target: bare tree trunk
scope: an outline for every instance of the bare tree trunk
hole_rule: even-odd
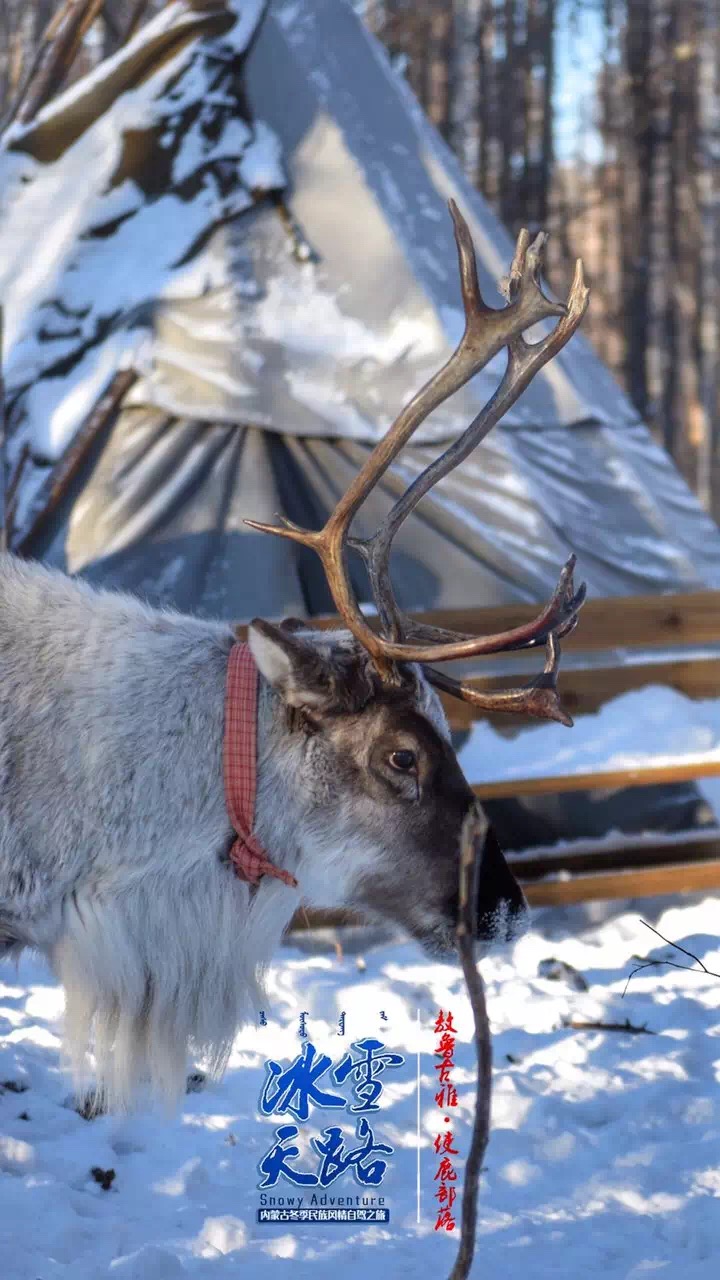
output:
[[[673,95],[675,106],[671,131],[671,147],[677,184],[676,204],[677,210],[677,314],[679,321],[677,340],[677,397],[673,414],[676,432],[682,432],[698,462],[702,452],[705,430],[700,392],[699,355],[697,342],[698,320],[698,249],[701,239],[697,180],[698,110],[698,33],[696,4],[677,5],[677,37],[674,47],[675,74]],[[673,441],[673,454],[680,452]]]
[[[504,107],[500,123],[501,135],[500,212],[506,225],[516,231],[517,217],[513,166],[515,150],[515,134],[516,120],[514,106],[516,99],[516,55],[515,38],[516,0],[504,0],[504,23],[505,55],[502,79],[503,86],[501,97]]]
[[[479,136],[476,184],[489,200],[493,201],[497,193],[493,170],[493,151],[492,147],[495,85],[493,52],[494,20],[492,0],[481,0],[479,18],[478,60],[477,64],[478,84],[478,132]]]
[[[700,226],[699,317],[698,327],[699,361],[704,432],[698,455],[698,494],[709,509],[713,496],[712,475],[718,437],[719,388],[720,306],[720,177],[717,170],[720,160],[720,18],[715,0],[699,1],[699,161],[697,178]]]
[[[523,161],[522,175],[518,184],[517,197],[523,223],[535,226],[535,188],[537,180],[537,87],[534,82],[533,74],[537,59],[537,29],[536,10],[538,0],[526,0],[522,6],[525,23],[525,40],[518,53],[521,64],[516,80],[518,95],[516,108],[521,124],[521,149]]]
[[[669,83],[669,99],[666,125],[667,151],[665,178],[665,238],[663,244],[665,257],[662,273],[664,288],[661,389],[658,399],[658,422],[666,449],[672,454],[676,440],[676,422],[678,377],[678,307],[680,299],[677,271],[679,254],[678,193],[682,178],[682,159],[675,144],[680,110],[680,94],[673,52],[678,40],[677,7],[673,5],[670,10],[665,42],[666,68],[663,80]]]
[[[553,97],[555,82],[555,0],[545,0],[539,52],[539,60],[543,70],[543,80],[541,117],[542,121],[539,180],[537,186],[537,203],[535,209],[535,216],[539,226],[545,226],[547,222],[550,190],[553,177],[554,156]]]
[[[653,0],[633,0],[627,11],[626,40],[630,134],[626,156],[632,163],[632,186],[629,173],[624,174],[626,206],[623,252],[623,295],[626,299],[625,316],[626,353],[625,358],[626,385],[636,407],[643,416],[649,417],[651,409],[648,387],[647,366],[651,316],[650,287],[650,257],[652,249],[654,180],[657,154],[654,112],[654,89],[651,70],[653,46]]]
[[[429,21],[428,95],[427,104],[429,117],[444,137],[449,138],[451,119],[451,97],[454,87],[452,77],[454,58],[453,21],[453,0],[435,0],[428,15]]]

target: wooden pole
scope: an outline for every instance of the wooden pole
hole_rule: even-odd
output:
[[[17,118],[20,123],[26,124],[32,121],[45,104],[55,95],[62,85],[77,52],[84,34],[98,15],[102,6],[102,0],[77,0],[63,11],[64,18],[56,31],[42,64],[26,90],[23,101],[17,113]]]
[[[62,457],[58,460],[36,495],[24,522],[24,526],[14,534],[10,548],[18,554],[27,554],[34,537],[60,503],[100,433],[119,409],[126,394],[139,376],[133,368],[116,373],[76,433]]]
[[[31,86],[37,78],[44,63],[53,40],[63,21],[72,0],[66,0],[65,4],[59,8],[51,18],[41,35],[29,68],[23,78],[22,83],[3,121],[2,128],[7,128],[19,115]]]

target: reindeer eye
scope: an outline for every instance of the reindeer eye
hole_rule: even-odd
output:
[[[417,763],[416,756],[413,751],[407,749],[395,750],[390,754],[389,761],[392,767],[397,770],[403,772],[409,772],[415,770]]]

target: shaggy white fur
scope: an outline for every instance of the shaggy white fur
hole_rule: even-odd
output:
[[[57,572],[2,554],[0,569],[0,953],[35,946],[48,957],[66,990],[65,1046],[77,1080],[84,1083],[88,1050],[93,1049],[97,1090],[109,1108],[127,1107],[146,1086],[170,1102],[184,1089],[187,1054],[197,1055],[212,1073],[222,1072],[237,1028],[258,1009],[263,971],[301,897],[320,906],[353,905],[378,909],[434,945],[452,929],[457,852],[452,823],[458,827],[471,797],[447,742],[447,726],[438,700],[419,673],[404,714],[422,715],[427,749],[452,781],[446,797],[440,782],[421,799],[419,783],[409,786],[386,766],[393,714],[379,703],[359,719],[330,714],[327,732],[302,732],[292,725],[293,708],[317,708],[319,691],[334,687],[333,650],[347,661],[354,642],[346,633],[303,632],[296,669],[276,648],[293,644],[265,624],[250,637],[262,678],[258,706],[258,780],[255,831],[275,863],[295,873],[300,892],[266,876],[254,890],[237,878],[227,856],[233,836],[223,790],[222,754],[227,657],[235,638],[231,627],[149,608],[130,596],[100,591]],[[302,686],[308,657],[316,686]]]

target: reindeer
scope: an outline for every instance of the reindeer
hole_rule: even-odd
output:
[[[521,233],[505,290],[507,305],[496,311],[482,301],[469,227],[451,201],[466,322],[463,338],[446,364],[402,410],[319,532],[247,521],[249,525],[314,549],[321,559],[343,629],[253,620],[242,652],[236,626],[153,609],[129,595],[104,591],[4,552],[0,564],[0,952],[36,948],[46,956],[66,992],[65,1045],[78,1079],[91,1044],[104,1104],[121,1108],[134,1100],[142,1080],[168,1100],[183,1091],[187,1052],[201,1055],[212,1074],[222,1072],[237,1028],[259,1005],[262,973],[301,898],[322,907],[346,906],[397,923],[433,955],[452,953],[457,909],[460,829],[475,798],[457,763],[437,689],[455,695],[483,711],[506,711],[571,723],[560,707],[556,684],[561,638],[574,627],[585,592],[573,584],[574,556],[565,565],[552,598],[533,621],[494,635],[464,636],[415,622],[401,612],[393,593],[388,566],[393,537],[424,494],[468,455],[576,329],[588,303],[580,262],[566,306],[547,299],[538,281],[545,238]],[[351,520],[380,478],[427,415],[507,346],[508,367],[495,394],[466,430],[412,483],[371,539],[352,538]],[[234,653],[250,662],[255,701],[245,715],[256,767],[253,830],[239,833],[228,803],[228,671]],[[476,911],[478,942],[510,939],[524,923],[525,900],[490,830],[483,850]],[[436,670],[434,663],[530,648],[545,645],[545,670],[526,687],[483,693]],[[379,627],[369,625],[354,596],[346,566],[349,548],[365,558],[377,608]],[[552,316],[558,323],[542,340],[528,345],[523,331]]]

